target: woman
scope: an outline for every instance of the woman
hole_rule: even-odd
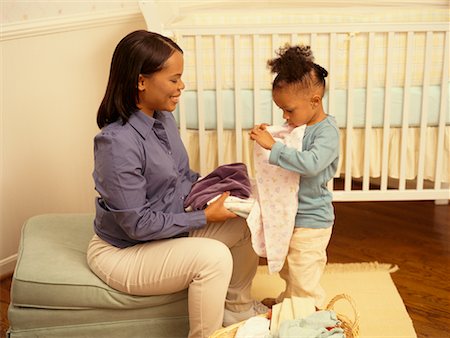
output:
[[[227,210],[223,204],[228,193],[202,211],[184,212],[183,201],[200,175],[190,170],[187,153],[179,135],[175,120],[171,112],[175,109],[185,84],[180,80],[183,72],[183,53],[180,47],[167,37],[141,30],[130,33],[120,41],[114,52],[106,92],[98,111],[97,123],[101,130],[94,140],[95,166],[93,175],[96,189],[100,196],[96,200],[95,234],[88,247],[88,263],[93,272],[108,285],[123,292],[135,295],[156,295],[172,293],[188,288],[189,337],[207,337],[223,325],[225,304],[225,324],[245,319],[256,314],[250,295],[251,282],[256,272],[258,259],[252,248],[249,231],[244,220]]]

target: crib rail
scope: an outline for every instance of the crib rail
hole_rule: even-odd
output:
[[[224,52],[220,47],[224,38],[231,38],[233,42],[231,54],[233,59],[235,129],[235,161],[243,161],[243,136],[247,134],[242,128],[242,115],[252,113],[256,123],[267,122],[280,125],[283,121],[278,108],[273,104],[272,121],[261,121],[259,114],[262,75],[268,72],[265,64],[256,62],[261,59],[260,41],[262,37],[271,39],[273,52],[286,42],[295,44],[302,43],[309,44],[314,52],[319,40],[328,42],[327,58],[316,62],[327,65],[330,75],[328,89],[328,111],[331,116],[336,106],[336,81],[333,75],[342,67],[346,67],[346,80],[347,102],[352,102],[356,88],[355,79],[356,72],[360,69],[366,70],[365,89],[367,94],[365,99],[364,154],[362,174],[355,175],[352,154],[355,143],[353,122],[355,112],[352,104],[347,105],[346,125],[342,132],[343,148],[342,169],[334,180],[341,179],[344,183],[342,187],[337,187],[335,181],[329,182],[329,188],[334,190],[334,200],[340,201],[399,200],[448,200],[450,196],[448,155],[449,149],[448,103],[449,83],[449,22],[442,23],[392,24],[340,24],[294,25],[262,27],[239,27],[187,26],[175,28],[162,32],[175,38],[183,49],[186,40],[192,37],[195,41],[195,86],[197,93],[199,145],[199,169],[202,175],[208,173],[205,140],[205,114],[209,114],[203,96],[205,90],[202,58],[204,38],[213,38],[214,44],[213,60],[214,66],[217,121],[217,165],[223,164],[225,159],[223,116],[228,113],[223,109],[222,61]],[[386,52],[384,90],[384,114],[383,118],[380,173],[373,174],[370,169],[371,153],[374,146],[372,138],[373,124],[373,95],[375,71],[374,56],[377,51],[377,40],[381,35],[386,41]],[[389,148],[392,135],[390,97],[393,84],[392,74],[398,66],[394,59],[394,51],[400,35],[405,37],[405,59],[402,65],[404,73],[403,88],[403,107],[400,131],[400,147],[396,151]],[[408,172],[408,162],[411,128],[409,124],[410,93],[414,71],[423,70],[421,110],[418,145],[414,150],[417,154],[415,173],[413,179]],[[430,75],[439,63],[441,96],[438,125],[434,161],[428,161],[430,149],[427,143],[429,129],[427,111],[429,89],[431,84]],[[250,57],[253,61],[252,67],[253,77],[253,112],[242,111],[240,101],[242,86],[240,75],[243,70],[240,61],[243,53],[241,39],[251,36]],[[361,68],[356,68],[355,37],[365,36],[367,60]],[[186,125],[184,100],[180,104],[180,132],[185,145],[189,147],[188,131]],[[415,47],[416,39],[424,36],[423,58],[417,62]],[[389,172],[390,163],[396,156],[399,160],[398,176],[393,179]],[[425,170],[429,165],[434,166],[434,181],[430,184],[425,178]],[[342,65],[336,55],[336,50],[345,49],[349,59]],[[437,37],[442,45],[438,56],[435,46]],[[360,183],[355,189],[355,182]]]

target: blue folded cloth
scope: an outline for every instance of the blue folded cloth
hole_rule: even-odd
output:
[[[328,337],[337,338],[345,338],[344,330],[339,326],[341,322],[337,318],[335,311],[322,310],[324,311],[318,311],[302,319],[290,320],[283,321],[280,325],[278,333],[278,338],[324,338]]]

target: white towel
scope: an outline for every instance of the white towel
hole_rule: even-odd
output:
[[[253,206],[255,201],[252,197],[245,199],[240,198],[235,196],[229,196],[225,199],[224,204],[225,208],[241,217],[246,218],[247,218]],[[217,195],[217,196],[207,202],[208,205],[212,203],[218,199],[222,195]]]

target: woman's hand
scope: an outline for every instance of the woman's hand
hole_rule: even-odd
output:
[[[270,151],[272,147],[275,142],[276,142],[272,136],[266,129],[268,125],[266,124],[263,124],[259,125],[255,125],[255,127],[251,130],[249,134],[251,139],[256,141],[260,146]]]
[[[205,213],[206,219],[208,223],[213,222],[221,222],[231,218],[239,217],[225,208],[224,204],[225,200],[230,194],[229,192],[224,192],[217,200],[213,202],[205,209]]]

